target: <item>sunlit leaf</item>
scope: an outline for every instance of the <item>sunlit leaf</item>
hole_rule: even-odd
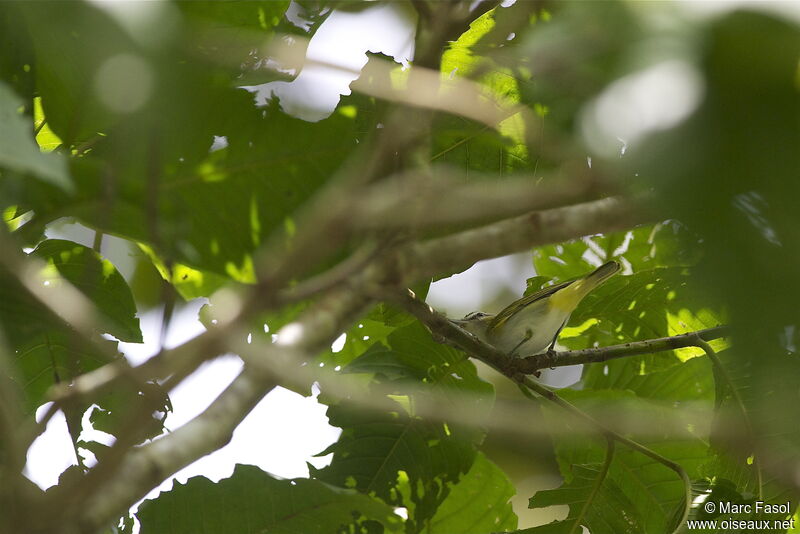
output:
[[[0,130],[0,168],[24,174],[29,174],[36,178],[57,186],[62,190],[71,191],[73,186],[67,167],[66,161],[62,155],[42,153],[32,136],[32,125],[20,112],[23,106],[23,101],[16,96],[7,85],[0,81],[0,122],[3,126]]]
[[[88,247],[64,240],[51,239],[40,243],[30,255],[45,261],[54,268],[52,272],[48,271],[43,283],[50,285],[57,285],[62,277],[84,293],[96,306],[100,316],[99,330],[110,334],[122,341],[142,343],[142,339],[136,307],[128,285],[113,264]]]
[[[506,475],[494,464],[479,452],[471,468],[452,489],[449,495],[438,508],[436,514],[430,522],[428,530],[431,534],[443,534],[455,532],[468,532],[472,534],[488,534],[494,532],[515,530],[517,526],[517,519],[508,500],[515,493],[515,489]]]

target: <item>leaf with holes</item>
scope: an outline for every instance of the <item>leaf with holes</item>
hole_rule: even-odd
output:
[[[515,488],[504,472],[482,454],[478,453],[471,468],[452,489],[449,495],[438,508],[426,531],[432,534],[445,534],[459,532],[474,534],[487,534],[495,532],[516,530],[517,526],[517,517],[513,510],[509,500],[516,492]]]
[[[438,507],[448,496],[450,489],[471,467],[475,456],[475,445],[483,439],[483,431],[471,425],[452,422],[428,421],[415,414],[414,406],[422,401],[431,407],[443,402],[466,411],[479,420],[487,415],[493,401],[493,388],[478,377],[474,366],[461,352],[433,342],[428,332],[417,322],[391,332],[383,343],[376,343],[344,369],[345,373],[373,375],[373,380],[388,390],[397,407],[394,411],[365,411],[347,400],[331,405],[327,413],[332,424],[343,429],[340,439],[319,455],[334,454],[330,466],[311,472],[314,476],[324,481],[376,495],[389,504],[408,508],[410,520],[420,525],[434,516]]]
[[[569,325],[559,338],[559,342],[572,349],[612,345],[620,343],[675,335],[717,326],[722,323],[722,313],[709,308],[704,295],[693,285],[689,270],[677,267],[644,270],[629,276],[616,276],[589,294],[571,316]],[[586,384],[591,387],[603,387],[623,377],[663,369],[704,353],[699,348],[687,348],[668,352],[613,360],[600,365],[588,365],[585,371]],[[727,344],[720,340],[711,344],[718,349],[724,348]]]
[[[136,514],[141,524],[141,534],[169,532],[173,534],[192,534],[198,532],[257,532],[273,534],[339,534],[343,528],[354,534],[368,534],[376,531],[376,525],[383,532],[398,532],[400,520],[388,506],[359,493],[329,486],[320,482],[306,479],[286,480],[278,479],[254,466],[236,465],[232,476],[215,483],[204,477],[193,477],[184,484],[175,481],[172,490],[161,494],[156,499],[144,501]]]

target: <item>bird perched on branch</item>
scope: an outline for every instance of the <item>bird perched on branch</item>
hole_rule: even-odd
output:
[[[485,342],[514,357],[533,355],[552,350],[560,332],[566,324],[571,314],[586,295],[619,271],[620,265],[615,261],[609,261],[585,276],[541,289],[512,303],[496,315],[479,312],[470,313],[462,319],[453,322]]]

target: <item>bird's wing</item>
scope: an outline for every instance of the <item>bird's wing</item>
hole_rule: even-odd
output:
[[[518,305],[527,306],[537,301],[550,296],[560,290],[573,283],[576,280],[569,280],[555,285],[543,288],[522,298],[519,303],[515,302],[510,305],[497,314],[491,321],[487,329],[488,333],[504,324],[513,314]]]

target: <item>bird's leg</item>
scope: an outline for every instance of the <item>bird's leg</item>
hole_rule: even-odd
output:
[[[514,347],[510,353],[510,357],[518,357],[517,351],[521,346],[532,338],[533,334],[532,329],[526,329],[526,333],[522,340]]]
[[[553,340],[546,351],[546,355],[551,358],[556,352],[554,348],[558,338],[559,334],[566,324],[566,319],[554,336]],[[552,370],[556,368],[551,367]]]

